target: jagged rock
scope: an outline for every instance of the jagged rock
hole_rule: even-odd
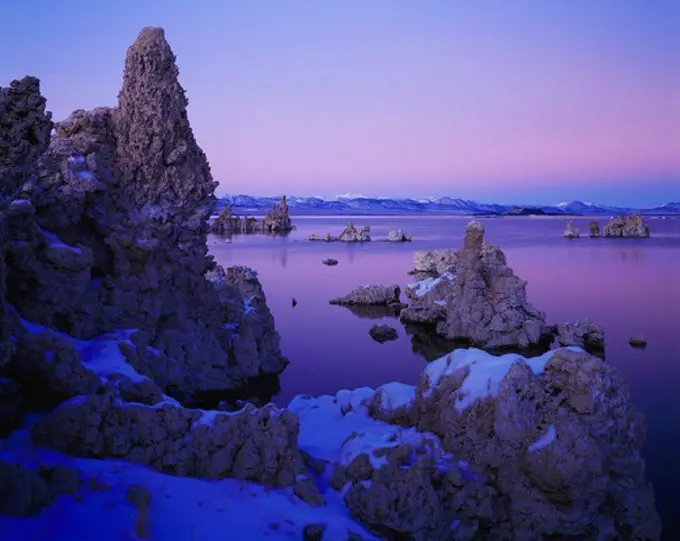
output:
[[[229,235],[243,233],[252,233],[256,232],[265,233],[285,233],[289,232],[293,229],[285,194],[278,205],[274,204],[261,221],[253,218],[234,216],[232,204],[221,210],[217,217],[212,223],[209,232],[220,235]]]
[[[490,348],[500,348],[509,347],[524,348],[541,343],[549,333],[544,314],[535,309],[526,299],[526,282],[517,277],[507,265],[504,253],[495,246],[484,242],[484,228],[480,223],[474,221],[467,225],[463,249],[458,251],[450,279],[443,282],[439,295],[445,294],[446,319],[437,323],[437,332],[448,339],[465,341],[479,347]]]
[[[650,236],[649,227],[644,223],[644,219],[639,215],[622,215],[611,218],[608,224],[604,228],[602,237],[648,238]]]
[[[573,222],[571,221],[567,221],[567,223],[566,228],[563,234],[564,238],[579,238],[580,236],[580,231],[578,228],[574,228],[573,226]]]
[[[387,325],[382,324],[380,325],[373,325],[369,331],[371,337],[378,342],[383,343],[383,342],[396,340],[398,336],[397,330]]]
[[[415,275],[417,280],[422,280],[431,277],[436,277],[441,275],[448,271],[454,266],[457,259],[457,251],[450,249],[430,251],[417,251],[414,255],[414,269],[409,272],[409,274]]]
[[[101,385],[100,377],[84,367],[79,354],[70,342],[52,333],[43,333],[36,335],[26,335],[15,340],[16,349],[11,361],[5,368],[5,372],[22,385],[24,395],[33,409],[51,409],[67,399],[80,395],[94,393]]]
[[[248,405],[238,413],[205,412],[166,405],[151,407],[124,403],[111,393],[105,393],[66,403],[44,418],[31,429],[31,435],[36,443],[50,446],[65,453],[81,457],[122,459],[149,466],[164,473],[213,479],[233,477],[279,487],[299,485],[298,475],[307,475],[302,456],[297,448],[298,420],[294,414],[271,406],[258,409]],[[312,486],[298,487],[298,491],[313,504],[318,501],[319,496],[312,482]]]
[[[315,234],[310,235],[306,240],[313,241],[336,242],[367,242],[371,240],[370,235],[370,226],[365,226],[361,229],[358,229],[350,222],[339,237],[332,236],[329,232],[326,236],[322,237]]]
[[[207,252],[208,219],[214,207],[214,183],[206,157],[196,142],[187,118],[185,93],[179,83],[175,58],[160,28],[144,28],[127,54],[118,107],[76,112],[55,126],[54,134],[36,169],[36,179],[25,184],[20,196],[26,201],[13,204],[7,216],[7,299],[25,319],[84,340],[118,329],[138,329],[146,343],[130,358],[151,377],[163,388],[189,400],[198,392],[241,388],[252,378],[279,372],[286,364],[281,355],[273,322],[262,295],[242,296],[242,288],[231,284]],[[18,139],[12,167],[22,166],[21,156],[37,157],[49,139],[49,122],[34,79],[27,84],[29,96],[23,101],[32,111],[2,116],[2,141]],[[17,93],[3,88],[1,106],[6,108],[5,98]],[[24,125],[31,120],[34,124],[33,133]],[[30,177],[27,165],[20,181]]]
[[[330,304],[343,305],[391,305],[400,303],[400,287],[397,285],[386,286],[380,285],[366,285],[355,289],[345,296],[333,299],[329,301]]]
[[[561,346],[578,346],[593,354],[603,356],[605,347],[604,336],[604,331],[601,326],[586,319],[582,319],[573,324],[569,323],[555,325],[557,343]]]
[[[601,233],[600,232],[600,228],[599,221],[597,220],[592,220],[589,225],[589,235],[591,238],[600,237]]]
[[[78,472],[61,466],[51,467],[41,467],[39,472],[16,463],[0,460],[0,516],[7,516],[19,518],[24,518],[36,515],[59,496],[65,494],[75,494],[79,492],[84,481]]]
[[[388,234],[386,241],[391,242],[410,242],[412,239],[404,233],[404,231],[400,229],[395,230],[391,230]]]
[[[376,394],[366,408],[374,418],[417,428],[425,439],[420,446],[405,444],[371,451],[376,460],[386,457],[379,467],[367,467],[361,475],[349,476],[345,469],[333,485],[343,489],[349,512],[383,537],[433,540],[481,538],[547,540],[565,536],[576,539],[622,539],[659,540],[661,523],[654,507],[652,487],[645,479],[645,468],[641,453],[644,437],[644,420],[633,408],[626,384],[614,368],[580,350],[559,349],[538,358],[524,359],[515,355],[494,357],[478,350],[458,350],[428,365],[411,399],[398,401],[392,412],[377,404],[385,401]],[[384,425],[374,427],[381,434]]]
[[[13,430],[19,426],[22,420],[23,409],[21,388],[18,383],[9,379],[0,377],[0,438],[4,438]]]

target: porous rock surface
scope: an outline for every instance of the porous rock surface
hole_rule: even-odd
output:
[[[534,373],[525,360],[518,355],[494,392],[467,403],[464,382],[478,366],[467,366],[446,370],[450,359],[443,358],[433,370],[426,370],[410,404],[393,411],[381,409],[376,400],[368,404],[370,415],[437,435],[444,450],[451,454],[432,460],[433,453],[419,455],[413,448],[389,449],[387,465],[369,469],[357,479],[342,473],[343,482],[352,482],[344,497],[350,512],[387,538],[438,539],[608,539],[659,540],[661,523],[655,509],[652,487],[645,479],[645,464],[640,454],[645,434],[644,421],[632,406],[626,384],[615,369],[583,351],[560,349],[547,362],[542,372]]]
[[[442,249],[444,250],[426,251],[418,251],[414,253],[414,268],[408,273],[415,276],[416,280],[421,280],[430,277],[436,277],[450,270],[455,264],[457,257],[457,251],[452,249]]]
[[[388,286],[380,285],[365,285],[355,289],[343,297],[336,298],[329,301],[330,304],[343,305],[391,305],[400,303],[400,295],[401,291],[399,285],[392,285]]]
[[[67,120],[57,123],[48,148],[50,122],[36,80],[29,78],[1,91],[1,109],[26,112],[2,115],[2,144],[11,149],[0,165],[13,186],[24,182],[17,198],[5,211],[7,299],[23,317],[79,339],[88,339],[116,329],[138,329],[138,362],[159,385],[185,397],[206,390],[234,389],[263,374],[280,372],[287,362],[281,356],[273,320],[254,276],[248,280],[253,294],[243,297],[241,283],[230,283],[238,274],[221,271],[207,251],[208,218],[214,207],[214,183],[205,155],[196,142],[188,120],[186,95],[179,82],[175,58],[160,28],[144,28],[128,51],[117,107],[75,111]],[[40,157],[36,168],[27,163]]]
[[[603,328],[599,325],[587,319],[581,319],[573,323],[558,324],[555,326],[556,334],[556,342],[561,346],[578,346],[593,354],[602,355],[605,349],[604,332]]]
[[[244,233],[286,233],[291,231],[293,227],[289,214],[288,205],[284,194],[279,204],[273,204],[271,209],[268,210],[264,218],[260,220],[254,218],[234,216],[232,204],[222,209],[216,219],[211,223],[210,232],[219,235],[230,235]]]
[[[248,404],[240,413],[205,412],[161,404],[154,407],[124,402],[114,393],[108,392],[65,403],[35,425],[30,431],[35,443],[48,445],[65,453],[81,457],[122,459],[149,466],[163,473],[212,479],[233,477],[279,487],[307,485],[299,491],[308,500],[319,504],[319,495],[314,485],[310,486],[302,455],[297,448],[298,420],[295,414],[269,406],[257,409]]]
[[[540,343],[549,332],[544,315],[533,307],[526,298],[526,282],[517,277],[507,264],[505,256],[499,248],[484,241],[484,228],[478,221],[468,223],[463,247],[449,260],[454,261],[449,273],[450,279],[440,281],[439,288],[432,294],[424,295],[413,302],[410,308],[402,312],[402,319],[411,322],[423,322],[435,324],[437,332],[448,339],[465,341],[477,347],[492,348],[516,347],[524,348]]]
[[[650,235],[649,227],[645,224],[644,219],[639,215],[622,215],[611,218],[609,222],[605,226],[603,230],[602,236],[607,237],[644,238],[648,238]]]

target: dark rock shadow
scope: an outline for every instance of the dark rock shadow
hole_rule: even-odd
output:
[[[241,409],[246,402],[252,404],[257,407],[261,407],[272,401],[273,397],[280,392],[280,381],[278,375],[269,374],[248,381],[246,385],[234,390],[219,390],[203,391],[188,395],[181,395],[169,389],[169,394],[181,402],[184,407],[211,410],[235,411]]]
[[[343,305],[346,308],[359,318],[364,319],[398,318],[401,309],[398,307],[394,307],[386,305]]]

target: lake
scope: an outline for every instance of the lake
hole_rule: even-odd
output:
[[[472,218],[455,216],[408,216],[378,217],[318,216],[292,217],[297,229],[287,236],[241,235],[226,239],[209,236],[209,246],[217,261],[224,266],[245,265],[257,270],[281,337],[282,352],[291,362],[280,377],[280,391],[272,400],[283,407],[297,394],[335,394],[339,389],[378,385],[391,381],[416,384],[431,352],[422,336],[410,337],[396,318],[358,316],[345,307],[328,305],[329,299],[346,294],[357,286],[374,283],[406,285],[414,280],[406,273],[412,268],[414,251],[461,247],[465,226]],[[680,441],[680,218],[647,220],[653,235],[648,239],[564,239],[565,218],[549,217],[476,218],[486,227],[486,240],[501,247],[515,273],[528,282],[528,296],[533,305],[547,314],[549,324],[587,317],[604,326],[606,342],[606,360],[625,374],[636,406],[646,417],[648,432],[645,457],[664,525],[664,539],[680,539],[680,515],[676,511],[676,493],[680,485],[680,463],[677,459],[677,446]],[[312,233],[338,235],[350,219],[357,225],[370,224],[373,242],[362,244],[312,242],[304,240]],[[367,334],[372,324],[384,322],[395,326],[400,339],[380,345]],[[413,242],[396,244],[377,241],[398,227],[413,237]],[[627,342],[631,336],[642,336],[649,342],[645,350],[632,349]],[[574,225],[587,233],[589,218],[573,218]],[[320,262],[329,256],[340,261],[332,268]],[[293,296],[299,303],[292,307]]]

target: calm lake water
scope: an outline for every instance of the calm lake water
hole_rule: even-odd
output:
[[[405,285],[413,281],[407,273],[413,266],[413,251],[460,247],[468,217],[418,216],[359,217],[314,217],[293,217],[298,229],[284,238],[259,235],[234,236],[230,241],[210,236],[209,245],[218,262],[224,266],[245,265],[257,270],[280,334],[283,353],[291,362],[280,378],[281,391],[273,400],[283,406],[296,394],[333,394],[340,389],[379,385],[391,381],[415,384],[427,362],[422,353],[422,341],[408,335],[397,319],[360,317],[345,307],[328,305],[328,300],[361,285],[373,283]],[[649,239],[563,239],[565,219],[549,217],[517,217],[509,218],[478,218],[486,227],[486,239],[502,248],[515,274],[528,281],[528,299],[547,315],[550,324],[587,317],[605,326],[606,360],[625,374],[636,406],[644,413],[649,427],[645,455],[664,526],[664,539],[680,539],[680,516],[677,512],[676,495],[680,485],[680,461],[676,458],[680,437],[680,218],[648,220],[653,236]],[[359,245],[305,241],[310,233],[338,235],[349,220],[358,225],[370,224],[373,242]],[[395,326],[399,333],[399,340],[379,345],[367,333],[373,324],[383,322]],[[414,239],[412,243],[395,244],[375,241],[385,237],[389,230],[402,227]],[[627,342],[631,336],[643,336],[649,343],[645,350],[632,349]],[[587,232],[589,219],[575,219],[575,226]],[[320,262],[329,256],[338,260],[340,265],[329,267]],[[296,297],[298,305],[292,308],[291,298]]]

